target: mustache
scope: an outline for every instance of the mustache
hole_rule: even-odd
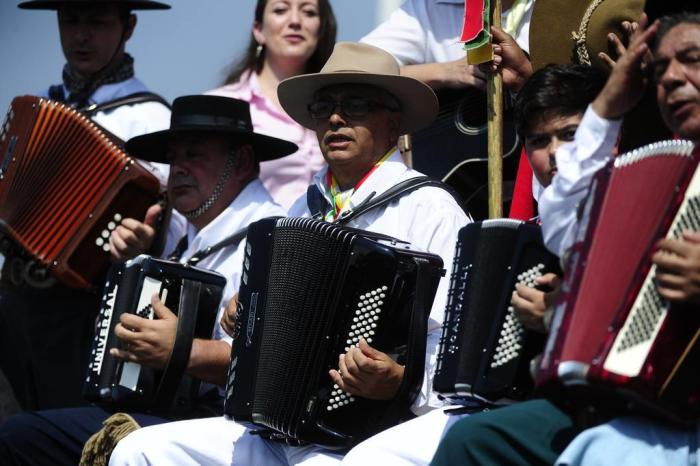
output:
[[[183,174],[178,174],[172,175],[172,173],[168,181],[168,186],[171,188],[176,188],[186,186],[196,186],[197,184],[196,180],[191,175]]]

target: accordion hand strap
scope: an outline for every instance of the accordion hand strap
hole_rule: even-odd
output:
[[[201,290],[201,282],[184,279],[179,301],[177,330],[173,348],[167,365],[164,371],[157,391],[154,396],[154,412],[165,412],[171,405],[181,379],[187,367],[193,342],[195,329],[198,318],[198,311],[199,297]]]
[[[405,411],[404,418],[409,418],[413,416],[408,409],[416,398],[422,385],[424,375],[427,333],[427,323],[432,305],[431,294],[431,289],[433,281],[431,276],[433,269],[427,260],[415,257],[416,269],[416,282],[415,293],[413,298],[409,328],[411,332],[407,340],[407,347],[403,380],[393,401],[395,413],[401,416],[400,410]]]
[[[151,92],[139,92],[120,97],[116,99],[98,104],[92,104],[79,109],[80,112],[90,117],[97,113],[114,109],[122,106],[148,102],[158,102],[170,109],[171,107],[168,101],[159,95]]]

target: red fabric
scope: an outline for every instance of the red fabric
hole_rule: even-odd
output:
[[[513,194],[511,206],[509,214],[509,218],[524,220],[528,220],[536,215],[532,189],[532,179],[533,173],[526,154],[524,146],[521,152]]]
[[[465,9],[463,27],[460,41],[465,42],[471,41],[477,37],[480,32],[484,29],[483,18],[484,4],[484,0],[465,0]]]

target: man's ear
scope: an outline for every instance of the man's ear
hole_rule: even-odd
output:
[[[132,36],[137,23],[137,17],[135,14],[131,13],[128,18],[125,30],[124,38],[124,42],[128,41]]]
[[[234,167],[234,176],[240,180],[245,180],[254,175],[256,162],[254,152],[251,144],[244,144],[236,149],[236,163]]]

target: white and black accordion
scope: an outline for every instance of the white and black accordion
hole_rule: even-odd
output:
[[[250,225],[247,238],[225,407],[226,414],[274,439],[331,446],[349,446],[389,426],[410,418],[409,408],[421,387],[423,377],[428,315],[443,270],[440,256],[415,250],[409,244],[386,236],[311,219],[284,218],[261,220]],[[339,354],[358,344],[360,338],[405,365],[404,379],[397,395],[390,401],[380,401],[351,396],[334,385],[328,371],[337,367]]]
[[[187,265],[141,255],[123,264],[116,264],[110,270],[103,294],[93,347],[91,352],[84,392],[85,398],[91,401],[113,405],[119,409],[140,410],[170,417],[187,417],[199,395],[199,381],[185,374],[192,344],[194,338],[210,339],[212,334],[226,280],[221,274]],[[155,318],[150,298],[156,293],[169,309],[178,316],[176,339],[167,367],[163,370],[156,370],[131,362],[126,362],[110,355],[109,349],[122,346],[114,333],[114,329],[122,313],[132,313],[148,319]]]
[[[536,278],[550,272],[560,273],[557,257],[545,249],[539,225],[509,219],[496,219],[469,224],[459,231],[441,341],[433,387],[441,396],[452,399],[477,398],[494,401],[504,398],[523,399],[530,395],[534,385],[529,368],[531,359],[543,350],[545,336],[524,328],[516,316],[510,302],[516,283],[536,287]]]

